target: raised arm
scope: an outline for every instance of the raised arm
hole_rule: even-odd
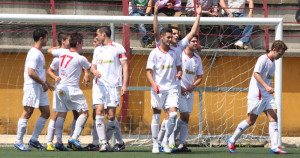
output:
[[[254,5],[253,0],[249,0],[249,12],[248,16],[249,18],[253,17],[253,11]]]
[[[196,10],[197,14],[196,20],[195,21],[193,25],[191,31],[185,36],[189,39],[187,40],[190,41],[195,33],[197,32],[199,25],[200,15],[202,11],[202,7],[200,2],[199,5]]]
[[[158,11],[159,1],[155,3],[154,12],[153,24],[153,28],[155,40],[157,43],[160,39],[160,34],[158,26],[158,21],[157,17]]]
[[[153,2],[154,4],[153,0],[149,0],[148,2],[148,6],[146,10],[146,15],[151,15],[152,12]]]

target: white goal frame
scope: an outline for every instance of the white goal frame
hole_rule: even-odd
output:
[[[29,22],[54,23],[115,23],[120,23],[137,24],[141,23],[148,24],[152,24],[153,20],[153,17],[138,16],[102,16],[80,15],[59,15],[37,14],[0,14],[0,21],[17,22]],[[227,18],[223,17],[221,18],[217,18],[201,17],[200,21],[200,25],[275,25],[275,40],[282,40],[283,34],[283,22],[282,18]],[[275,75],[275,100],[278,107],[278,118],[279,146],[283,142],[281,141],[282,133],[282,57],[275,62],[276,66]],[[196,17],[158,17],[159,24],[193,24]],[[200,126],[203,123],[199,121]],[[199,117],[200,119],[203,117]]]

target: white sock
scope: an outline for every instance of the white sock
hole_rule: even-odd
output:
[[[48,145],[52,143],[54,138],[55,128],[55,120],[54,122],[51,118],[48,125],[47,139]]]
[[[28,120],[29,119],[19,119],[18,121],[17,136],[15,143],[16,144],[23,144],[23,138],[26,131]]]
[[[95,119],[96,126],[96,130],[99,138],[102,144],[105,143],[107,143],[106,135],[105,131],[104,116],[98,115],[97,114],[95,118],[96,120]]]
[[[158,146],[158,140],[159,126],[160,116],[162,115],[158,114],[153,114],[151,125],[152,138],[153,142],[153,146]]]
[[[66,118],[58,117],[57,118],[55,125],[56,131],[57,141],[58,143],[62,143],[62,138],[63,130],[65,119]]]
[[[236,142],[239,137],[240,139],[240,137],[247,128],[251,126],[245,121],[247,120],[245,120],[241,122],[236,129],[233,135],[229,140],[231,143],[235,143]]]
[[[76,120],[74,118],[71,125],[71,130],[70,134],[71,138],[74,133],[75,128],[76,124]]]
[[[185,145],[183,144],[185,144],[188,133],[189,126],[188,123],[183,122],[180,129],[179,144]]]
[[[278,123],[276,122],[269,122],[269,133],[271,141],[272,146],[271,148],[273,149],[278,147]]]
[[[115,136],[119,144],[123,144],[123,141],[121,132],[119,123],[116,117],[114,121],[115,127]]]
[[[169,146],[174,145],[175,145],[175,140],[180,131],[181,127],[181,125],[185,122],[182,121],[180,117],[176,120],[176,124],[174,128],[174,131],[171,135],[169,139]]]
[[[168,144],[168,140],[171,134],[173,133],[175,125],[176,125],[177,112],[170,112],[169,115],[169,119],[167,125],[166,133],[163,140],[163,144]]]
[[[165,125],[166,127],[167,120],[164,119],[162,122],[160,132],[159,130],[158,137],[158,141],[161,142],[162,142],[163,139],[166,131]]]
[[[107,120],[106,135],[107,140],[109,141],[110,140],[112,136],[115,131],[115,127],[114,120],[113,121],[109,120]]]
[[[87,120],[87,117],[84,115],[80,115],[76,121],[76,123],[73,135],[72,134],[72,139],[78,139],[78,138],[80,135],[82,131]]]
[[[47,120],[48,119],[42,118],[44,117],[39,117],[37,121],[36,122],[35,126],[31,139],[33,141],[38,141],[38,138],[44,127]]]
[[[92,144],[95,145],[99,145],[99,138],[97,134],[96,126],[96,122],[97,121],[93,120],[93,129],[92,133],[93,137],[93,140]]]

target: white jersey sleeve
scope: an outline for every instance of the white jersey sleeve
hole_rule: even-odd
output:
[[[154,57],[155,55],[155,51],[153,51],[155,50],[151,51],[150,55],[149,55],[146,67],[146,69],[149,69],[154,70],[155,68],[155,61]]]
[[[32,69],[36,70],[37,67],[40,59],[41,58],[37,55],[33,55],[35,54],[31,53],[29,54],[28,55],[27,66],[28,68],[32,68]]]
[[[198,66],[197,70],[196,71],[196,75],[203,75],[204,72],[203,71],[202,61],[200,56],[196,55],[198,58],[199,59],[197,64]]]
[[[261,73],[263,70],[265,63],[264,59],[266,58],[260,57],[259,59],[258,57],[257,63],[255,65],[254,72],[256,72],[260,74],[261,74]]]
[[[98,65],[97,64],[97,53],[96,52],[98,51],[99,47],[99,46],[95,48],[94,51],[93,55],[92,64]]]
[[[117,54],[119,54],[119,57],[120,61],[125,60],[127,60],[126,53],[126,51],[124,47],[120,44],[114,42],[114,44],[117,48],[118,49]]]
[[[50,65],[50,68],[55,71],[58,71],[59,67],[59,59],[60,58],[57,57],[53,58],[53,59]]]
[[[90,69],[91,65],[91,63],[89,63],[89,61],[85,58],[87,57],[81,56],[79,58],[79,63],[82,67],[86,69]]]
[[[53,49],[52,51],[52,55],[56,57],[59,57],[61,53],[62,52],[64,52],[62,51],[67,49]]]
[[[189,41],[186,35],[184,38],[177,43],[177,46],[180,47],[181,51],[180,52],[180,55],[182,51],[189,45]]]

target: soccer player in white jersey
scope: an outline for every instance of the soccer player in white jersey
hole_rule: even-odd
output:
[[[200,15],[202,11],[202,7],[200,2],[199,1],[199,5],[197,8],[197,16],[191,30],[182,40],[178,41],[179,37],[179,32],[178,28],[172,27],[172,35],[171,48],[172,49],[176,51],[181,55],[182,51],[189,45],[189,42],[196,33],[199,27],[199,25]],[[156,44],[157,46],[161,44],[160,36],[158,26],[158,21],[157,17],[158,11],[158,3],[155,4],[154,12],[153,27]],[[167,124],[168,120],[168,113],[166,113],[165,118],[162,123],[161,125],[161,129],[159,133],[158,138],[158,139],[160,143],[163,139],[164,138],[166,129],[165,126]],[[175,140],[171,139],[174,137],[172,135],[170,141],[170,146],[173,148],[175,148]],[[180,85],[179,81],[178,84],[179,85]]]
[[[172,38],[172,30],[168,28],[164,28],[161,32],[161,45],[154,49],[150,54],[147,63],[146,70],[147,68],[147,73],[146,73],[148,81],[152,84],[151,95],[151,104],[153,111],[153,116],[151,126],[153,145],[152,153],[159,153],[158,135],[159,129],[159,123],[162,109],[169,112],[169,120],[167,124],[167,128],[165,136],[162,143],[165,152],[170,153],[171,149],[168,144],[168,140],[174,129],[176,121],[177,115],[178,102],[179,92],[179,88],[176,80],[180,80],[182,75],[181,64],[181,60],[179,54],[175,50],[171,49],[170,45]]]
[[[281,149],[278,144],[278,135],[277,112],[277,107],[273,96],[274,90],[271,86],[271,83],[274,76],[275,70],[275,60],[280,59],[287,49],[287,47],[284,42],[280,40],[276,40],[272,45],[270,52],[259,57],[255,66],[253,74],[250,82],[248,94],[247,112],[248,114],[247,118],[238,125],[232,137],[227,140],[228,149],[231,153],[235,153],[235,143],[239,137],[243,134],[244,131],[255,123],[258,116],[259,115],[264,112],[269,120],[269,133],[271,141],[272,146],[270,150],[271,154],[286,154],[287,152]]]
[[[79,135],[80,136],[85,124],[88,117],[88,106],[85,98],[82,91],[79,87],[79,81],[82,70],[84,68],[89,71],[91,65],[85,57],[78,54],[79,51],[82,50],[83,42],[83,36],[79,33],[72,33],[70,39],[70,49],[60,49],[52,48],[47,51],[54,56],[59,57],[59,76],[61,79],[56,88],[56,92],[55,96],[56,102],[56,108],[58,115],[55,125],[57,138],[57,142],[56,146],[62,146],[57,148],[63,148],[62,138],[63,128],[64,123],[66,115],[68,111],[76,110],[80,114],[76,122],[75,129],[73,134],[68,140],[72,145],[73,150],[83,150],[78,140]]]
[[[53,142],[55,131],[55,122],[58,116],[58,112],[56,110],[56,104],[55,95],[55,91],[53,91],[53,110],[52,117],[49,122],[48,126],[47,139],[47,151],[54,151],[55,149]],[[58,83],[61,79],[59,76],[58,72],[59,70],[59,59],[58,57],[54,57],[52,61],[49,68],[48,67],[47,73],[51,78],[55,80],[55,85],[56,87]],[[57,36],[57,41],[59,45],[59,48],[64,49],[69,49],[70,47],[69,41],[70,39],[70,34],[65,33],[63,32],[59,32]],[[67,151],[67,149],[62,146],[58,144],[56,149],[63,151]],[[78,118],[78,114],[76,111],[77,116]],[[72,125],[73,127],[73,122]],[[62,147],[60,148],[57,147]]]
[[[45,46],[48,40],[48,32],[43,29],[36,29],[33,33],[34,44],[27,54],[24,71],[23,103],[24,109],[22,114],[18,122],[17,137],[15,142],[14,147],[22,151],[30,151],[30,149],[26,147],[23,143],[23,137],[26,131],[29,118],[30,118],[35,108],[39,108],[41,115],[37,120],[35,126],[32,136],[28,144],[30,147],[34,147],[41,150],[47,150],[39,143],[38,138],[45,125],[46,122],[50,115],[49,105],[49,101],[47,91],[49,89],[54,91],[54,86],[50,85],[46,80],[45,71],[45,59],[43,54],[41,51],[42,47]]]
[[[120,106],[120,90],[122,95],[126,94],[127,90],[128,77],[128,66],[127,61],[126,52],[123,46],[115,42],[110,39],[111,31],[109,27],[105,26],[101,26],[97,31],[97,38],[100,44],[94,51],[91,71],[95,76],[94,80],[93,89],[93,105],[95,109],[96,113],[95,121],[96,125],[96,129],[101,143],[101,147],[99,151],[111,151],[110,146],[107,141],[110,140],[114,131],[118,143],[114,147],[113,151],[119,151],[125,149],[125,143],[123,142],[120,128],[118,120],[115,117],[117,107]],[[107,126],[105,132],[104,117],[104,113],[105,109],[107,112]]]
[[[93,129],[92,133],[93,139],[92,143],[87,145],[83,150],[86,151],[99,151],[100,147],[99,149],[99,139],[96,128],[96,118],[95,120],[96,115],[95,106],[93,106]],[[98,47],[99,45],[100,47],[100,44],[97,38],[97,34],[94,35],[93,44],[94,48]],[[95,82],[92,83],[95,84]]]
[[[176,124],[176,128],[171,136],[170,141],[173,140],[175,145],[175,139],[180,131],[179,144],[178,148],[173,151],[176,152],[192,152],[185,145],[186,138],[188,134],[188,131],[189,125],[188,125],[190,113],[193,111],[193,106],[194,96],[193,89],[199,85],[201,83],[203,74],[202,61],[200,57],[196,52],[198,44],[198,36],[194,35],[190,43],[182,53],[181,58],[182,56],[182,66],[183,74],[181,80],[181,93],[179,96],[179,108],[180,116],[177,120]]]

